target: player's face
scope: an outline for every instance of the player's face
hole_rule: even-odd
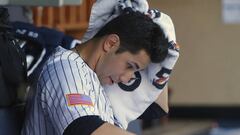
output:
[[[102,85],[111,85],[114,83],[120,83],[118,82],[126,83],[133,79],[134,72],[141,70],[142,70],[147,67],[147,66],[150,62],[150,59],[146,52],[143,49],[136,54],[133,54],[129,52],[115,53],[115,52],[108,54],[102,62],[97,71],[96,71],[100,81]]]

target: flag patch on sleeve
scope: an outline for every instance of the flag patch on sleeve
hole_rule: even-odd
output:
[[[93,106],[93,104],[91,98],[87,95],[81,94],[75,93],[77,94],[66,94],[66,96],[68,103],[69,106],[76,105],[88,105]]]

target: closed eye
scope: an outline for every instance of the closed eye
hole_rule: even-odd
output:
[[[127,69],[134,69],[133,65],[129,63],[127,63]]]
[[[127,65],[127,69],[133,69],[134,71],[138,71],[139,69],[139,67],[136,63],[132,62],[128,62]]]

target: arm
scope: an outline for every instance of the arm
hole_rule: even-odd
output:
[[[135,134],[126,131],[113,125],[108,123],[105,123],[102,125],[93,132],[92,135],[133,135]]]
[[[96,135],[113,135],[111,134],[118,135],[133,135],[133,134],[115,126],[102,120],[99,116],[95,115],[91,115],[93,116],[84,116],[79,118],[75,120],[69,125],[68,126],[64,131],[63,135],[91,135],[89,134]]]
[[[155,102],[156,103],[167,113],[169,112],[168,99],[168,86],[166,83],[166,86],[164,88],[162,93],[160,94]]]
[[[169,111],[168,104],[168,86],[166,85],[163,89],[163,91],[158,97],[155,102],[152,103],[145,111],[142,115],[138,117],[138,119],[149,120],[153,119],[157,119],[163,116],[167,115],[168,111]]]

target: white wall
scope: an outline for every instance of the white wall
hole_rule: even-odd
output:
[[[220,106],[225,105],[229,106],[240,105],[240,52],[240,46],[239,42],[240,36],[240,24],[231,25],[223,23],[221,16],[221,0],[149,0],[150,6],[152,8],[157,8],[171,16],[175,25],[175,28],[177,36],[177,40],[181,47],[181,52],[179,60],[171,77],[169,86],[174,90],[171,99],[171,103],[176,106],[179,105],[201,105]]]

